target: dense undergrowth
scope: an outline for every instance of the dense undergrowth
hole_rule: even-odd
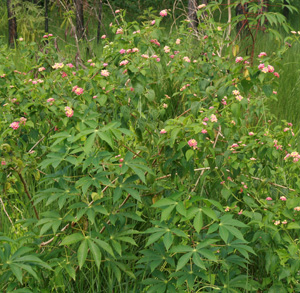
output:
[[[236,56],[224,37],[225,28],[215,22],[209,13],[201,24],[196,39],[185,21],[170,37],[163,34],[159,26],[168,16],[168,11],[162,11],[160,15],[143,23],[125,22],[121,11],[111,28],[115,39],[102,38],[106,44],[100,57],[73,65],[71,60],[61,58],[54,46],[56,35],[47,35],[40,45],[19,40],[17,51],[1,49],[0,83],[1,109],[0,132],[1,184],[0,261],[0,290],[6,292],[261,292],[299,292],[299,226],[300,198],[298,133],[289,121],[278,122],[271,118],[267,101],[275,101],[278,89],[280,58],[289,48],[284,45],[275,55],[269,56],[263,52],[256,58],[261,67],[250,65],[247,57]],[[300,38],[292,34],[285,40],[293,44]]]

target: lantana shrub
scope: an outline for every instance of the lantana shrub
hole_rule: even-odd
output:
[[[299,224],[300,210],[299,151],[297,133],[290,122],[279,122],[267,111],[266,102],[271,99],[276,103],[276,90],[280,67],[265,51],[257,57],[258,66],[250,66],[246,56],[232,56],[223,37],[224,30],[207,15],[206,20],[201,23],[196,39],[185,21],[176,32],[166,36],[160,26],[170,16],[165,9],[140,25],[136,22],[127,23],[122,12],[118,14],[118,22],[111,27],[115,35],[115,39],[103,38],[104,49],[101,57],[86,61],[83,67],[76,67],[71,60],[63,60],[55,51],[52,35],[33,61],[36,45],[20,41],[18,51],[28,62],[20,69],[16,57],[2,48],[0,74],[1,118],[0,122],[1,198],[5,207],[7,222],[6,232],[0,235],[0,289],[7,292],[23,288],[30,292],[47,288],[67,290],[111,290],[115,292],[199,292],[212,291],[233,292],[279,290],[290,292],[299,292]]]

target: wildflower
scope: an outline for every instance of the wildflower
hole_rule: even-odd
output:
[[[64,66],[64,64],[62,63],[55,63],[52,67],[53,69],[57,69],[65,67]]]
[[[295,207],[294,210],[296,211],[300,211],[300,207],[298,206],[299,207]]]
[[[274,222],[274,226],[275,224],[276,226],[280,224],[280,221],[278,220]]]
[[[297,32],[295,31],[291,31],[292,34],[297,34]]]
[[[103,63],[103,67],[109,66],[108,65],[108,63]]]
[[[292,127],[294,125],[292,123],[288,123],[288,126]]]
[[[121,10],[116,10],[115,12],[116,14],[121,12],[119,11]]]
[[[280,200],[285,201],[287,200],[285,196],[282,196],[281,195]]]
[[[167,10],[166,9],[161,11],[159,12],[161,13],[159,13],[161,17],[163,17],[167,16]]]
[[[122,66],[123,66],[129,63],[129,61],[128,60],[125,60],[121,61],[119,65]]]
[[[265,69],[265,67],[264,63],[261,63],[258,67],[259,70],[262,70],[264,67]]]
[[[41,72],[47,69],[44,68],[46,67],[41,67],[37,70],[40,72]]]
[[[24,40],[21,36],[19,39],[19,41],[23,41]]]
[[[251,161],[255,161],[257,159],[253,157],[250,158]]]
[[[69,68],[73,68],[75,66],[71,63],[69,63],[65,65],[69,67]]]
[[[205,5],[207,4],[202,4],[198,6],[197,9],[201,9],[207,6]]]
[[[154,39],[150,40],[150,42],[156,44],[158,46],[160,46],[160,44],[157,39]]]
[[[67,77],[67,74],[64,72],[61,73],[62,77],[63,78]]]
[[[176,55],[170,55],[170,57],[172,60],[175,56]]]
[[[101,38],[101,39],[105,39],[106,37],[106,35],[102,35]]]
[[[121,54],[123,54],[127,51],[125,49],[121,49],[119,52]]]
[[[159,62],[160,62],[160,58],[156,58],[156,61]]]
[[[91,98],[95,99],[97,98],[97,95],[96,95]]]
[[[236,99],[239,101],[240,101],[244,98],[240,95],[239,95],[235,97],[237,98]]]
[[[108,70],[101,70],[101,75],[107,77],[110,75],[110,74]]]
[[[206,128],[205,130],[204,128],[201,132],[201,133],[206,134],[207,132]]]
[[[222,27],[218,26],[217,29],[218,31],[222,31]]]
[[[138,48],[134,48],[133,47],[132,52],[139,52],[139,49]]]
[[[273,95],[274,93],[276,96],[277,92],[278,91],[273,91]]]
[[[127,49],[126,52],[128,54],[132,52],[132,50],[131,49]]]
[[[118,28],[116,32],[116,34],[123,34],[123,29],[122,28]]]
[[[228,206],[225,208],[225,212],[228,212],[230,209]]]
[[[204,40],[208,38],[208,36],[206,34],[203,38]],[[207,53],[205,53],[205,56],[207,56]]]
[[[165,46],[164,48],[164,52],[167,53],[171,52],[170,51],[170,47],[169,46]]]
[[[236,63],[239,63],[243,61],[243,57],[237,57],[235,60]]]
[[[7,164],[5,161],[1,161],[1,165],[4,166]]]
[[[271,201],[274,200],[270,197],[267,197],[266,199],[267,201]]]
[[[260,58],[268,55],[266,54],[268,53],[262,52],[258,55],[258,58]]]
[[[151,25],[154,25],[156,21],[154,20],[152,20],[151,23]]]
[[[273,73],[274,71],[274,67],[270,65],[268,65],[268,71],[269,73]]]
[[[249,136],[253,136],[255,134],[253,132],[249,132],[248,134]]]
[[[73,108],[71,108],[67,106],[66,108],[65,106],[65,113],[67,117],[72,117],[74,113],[75,112],[71,109]]]
[[[76,93],[74,94],[80,95],[85,91],[83,89],[78,87],[79,88],[76,88],[74,92]]]
[[[282,224],[287,224],[287,220],[283,220],[285,221],[282,221]]]
[[[91,63],[92,61],[92,59],[87,60],[88,63]]]
[[[49,37],[52,37],[54,35],[52,34],[48,34]]]
[[[284,128],[284,130],[282,131],[286,132],[290,130],[289,128]]]
[[[176,42],[175,42],[178,46],[180,44],[181,40],[180,39],[176,39]]]
[[[141,57],[147,59],[149,58],[149,55],[145,54],[142,54]]]
[[[190,57],[185,56],[184,58],[183,56],[183,60],[186,62],[190,63],[191,62],[189,58]]]
[[[26,124],[27,118],[23,117],[20,118],[20,123],[24,125]]]
[[[241,209],[238,213],[240,216],[243,212],[243,209]]]
[[[44,35],[43,38],[48,38],[48,35]]]
[[[160,132],[160,134],[165,134],[167,131],[164,129],[163,128]]]
[[[193,147],[193,149],[196,149],[197,145],[197,141],[195,139],[191,139],[188,141],[188,145],[191,147]]]
[[[19,122],[14,122],[10,124],[10,127],[14,129],[14,130],[18,129],[20,125],[19,126]]]
[[[232,91],[233,95],[239,95],[241,93],[237,90],[234,90]]]
[[[235,143],[231,145],[231,148],[239,147],[240,146],[236,143]]]
[[[90,66],[94,67],[95,65],[95,63],[90,63]]]
[[[212,114],[210,117],[210,121],[213,122],[217,122],[218,120],[216,116],[217,115]]]
[[[274,72],[274,77],[275,75],[278,79],[280,76],[278,72]]]

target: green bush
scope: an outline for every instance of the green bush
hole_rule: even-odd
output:
[[[159,15],[140,26],[137,22],[125,23],[122,13],[117,16],[122,28],[113,24],[114,40],[103,39],[105,45],[101,58],[85,62],[82,67],[75,68],[68,60],[60,60],[53,46],[55,36],[49,36],[42,51],[37,51],[36,45],[19,41],[19,48],[15,55],[2,49],[0,70],[1,116],[0,124],[1,196],[6,213],[1,216],[7,224],[0,227],[4,232],[0,237],[0,287],[2,291],[33,292],[46,292],[51,287],[53,291],[88,292],[200,292],[207,291],[240,292],[274,291],[299,292],[299,219],[298,138],[290,123],[284,121],[277,126],[265,105],[268,100],[276,101],[277,75],[273,67],[277,57],[260,56],[263,65],[259,69],[248,64],[247,57],[233,56],[231,47],[224,37],[224,30],[208,16],[200,26],[196,40],[184,20],[177,33],[167,36],[160,30],[160,23],[167,20]],[[15,65],[21,63],[24,73]]]

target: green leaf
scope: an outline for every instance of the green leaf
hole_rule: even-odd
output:
[[[186,159],[188,162],[193,155],[194,155],[194,151],[192,149],[188,149],[190,150],[187,150],[186,155],[185,153]]]
[[[173,236],[171,232],[167,232],[164,236],[163,241],[167,251],[168,251],[173,242]]]
[[[171,205],[173,206],[170,206],[166,208],[162,211],[161,217],[161,221],[163,221],[167,220],[169,216],[174,209],[176,205]]]
[[[193,253],[194,252],[190,252],[186,254],[185,254],[179,258],[177,265],[176,270],[177,271],[184,267],[190,259]]]
[[[64,238],[62,242],[61,241],[60,246],[64,245],[68,245],[76,243],[82,240],[85,237],[80,233],[76,233],[72,234]]]
[[[196,215],[193,222],[194,227],[197,232],[198,233],[199,233],[203,226],[203,220],[202,213],[199,211]]]
[[[65,267],[65,269],[69,276],[74,280],[75,280],[76,276],[76,272],[74,268],[69,264],[68,263]]]
[[[227,229],[223,226],[219,226],[219,233],[224,242],[227,243],[229,235],[229,233]]]
[[[115,257],[112,249],[110,245],[107,243],[99,239],[93,238],[92,240],[97,244],[98,244],[99,247],[103,249],[107,252],[112,256]]]
[[[89,154],[91,150],[95,140],[96,134],[97,133],[94,133],[90,135],[87,139],[84,145],[84,152],[87,154]]]
[[[193,255],[193,262],[199,267],[205,270],[206,270],[205,264],[204,263],[201,259],[199,254],[196,252],[194,252]]]
[[[161,232],[158,232],[151,235],[150,236],[148,239],[148,240],[145,246],[146,247],[150,245],[160,239],[162,236],[163,235],[165,234],[165,231]]]
[[[77,256],[80,269],[81,269],[86,260],[88,252],[88,243],[86,239],[84,239],[80,245],[77,252]]]
[[[218,219],[216,215],[215,211],[212,210],[212,209],[205,207],[203,207],[201,208],[204,213],[209,217],[214,220],[217,221]]]
[[[99,271],[100,267],[101,261],[101,255],[102,257],[100,250],[96,244],[92,241],[89,238],[88,240],[88,244],[94,259],[97,267]]]
[[[10,263],[10,268],[13,273],[17,279],[21,284],[23,284],[22,279],[22,271],[18,265],[12,263],[11,265]]]
[[[173,200],[168,198],[163,198],[159,200],[152,205],[152,207],[156,207],[155,208],[164,206],[175,205],[176,203],[177,202]]]

